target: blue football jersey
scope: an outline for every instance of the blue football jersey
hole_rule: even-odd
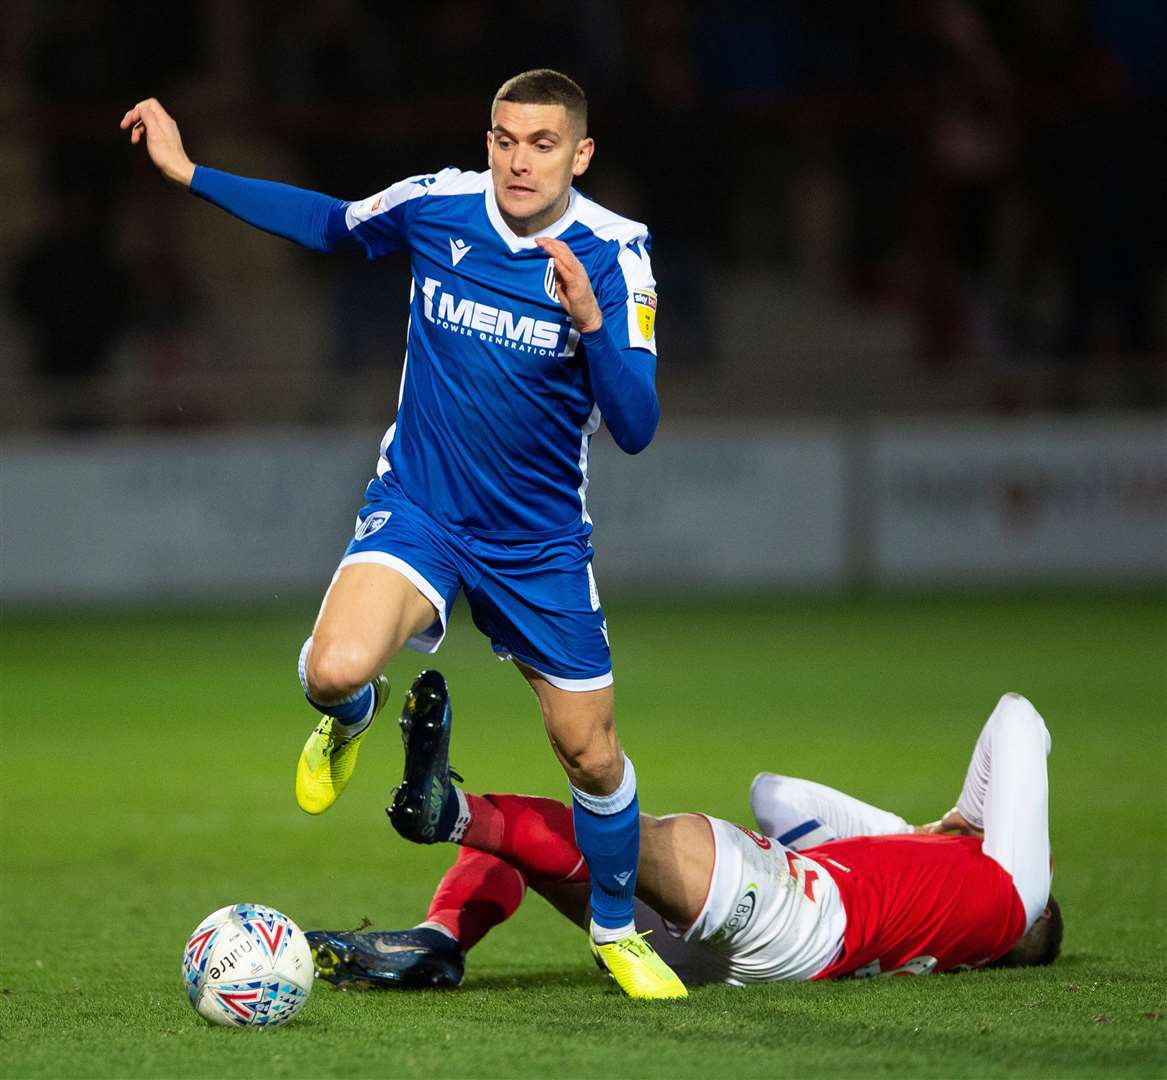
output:
[[[588,445],[601,420],[589,380],[585,347],[558,300],[551,258],[529,238],[517,236],[504,222],[495,200],[490,172],[470,173],[451,168],[432,175],[412,177],[347,207],[345,220],[352,238],[373,258],[404,248],[411,253],[410,322],[397,414],[382,443],[378,476],[390,471],[407,496],[439,522],[492,540],[521,539],[591,531],[586,501]],[[645,362],[655,363],[656,289],[650,263],[650,239],[645,226],[612,213],[573,189],[565,215],[542,233],[566,242],[588,273],[608,330],[617,348],[646,350]]]

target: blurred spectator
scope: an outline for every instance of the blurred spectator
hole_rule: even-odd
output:
[[[725,198],[734,183],[720,115],[711,96],[705,92],[697,65],[700,27],[687,6],[651,0],[630,8],[627,31],[631,42],[639,44],[625,107],[610,112],[596,135],[601,153],[629,163],[625,179],[642,192],[639,209],[614,204],[620,211],[640,216],[652,231],[654,263],[662,301],[661,348],[671,364],[707,364],[714,360],[706,295],[725,244]]]
[[[965,376],[969,404],[999,379],[1047,378],[1034,403],[1075,405],[1124,380],[1127,404],[1162,403],[1166,232],[1163,205],[1167,6],[1158,0],[800,0],[742,8],[660,0],[549,0],[517,15],[498,0],[440,0],[412,9],[364,0],[203,0],[176,6],[136,0],[18,0],[9,22],[10,106],[30,113],[6,155],[42,162],[48,224],[31,240],[18,199],[5,204],[3,274],[11,284],[9,311],[29,321],[34,356],[15,334],[4,361],[6,378],[30,370],[59,384],[108,371],[115,347],[126,387],[205,365],[279,371],[294,353],[306,386],[323,366],[356,373],[397,364],[404,328],[384,292],[406,287],[401,264],[370,267],[357,256],[326,261],[296,252],[229,258],[185,235],[195,214],[179,200],[145,240],[133,217],[111,226],[111,206],[154,204],[129,181],[137,164],[111,131],[121,110],[142,94],[175,95],[193,146],[231,167],[355,199],[405,176],[446,166],[482,169],[489,96],[503,79],[526,66],[560,67],[588,89],[599,153],[580,188],[652,227],[662,300],[662,384],[701,363],[711,379],[780,380],[796,370],[854,387],[869,379],[871,399],[900,400],[889,377],[922,357],[934,373],[913,383],[921,394]],[[773,298],[771,321],[760,331],[742,313]],[[723,299],[744,284],[749,303],[728,320]],[[817,357],[814,364],[769,364],[770,353]],[[271,318],[255,326],[247,308],[260,302]],[[784,402],[777,382],[763,396]],[[1051,370],[1064,375],[1054,398]],[[278,278],[256,268],[279,263]]]
[[[142,398],[135,416],[148,424],[189,424],[211,419],[180,390],[183,379],[206,364],[208,350],[199,314],[206,309],[207,298],[199,293],[192,279],[192,259],[175,255],[185,251],[179,223],[183,203],[162,185],[144,182],[154,177],[143,177],[130,184],[118,230],[120,255],[124,258],[132,302],[127,337],[119,359],[123,384],[136,387]]]
[[[127,273],[114,256],[108,210],[101,193],[87,186],[81,176],[74,185],[52,194],[54,213],[48,216],[49,225],[18,258],[11,287],[16,306],[32,325],[35,342],[34,372],[39,376],[50,380],[98,374],[108,369],[111,350],[128,321]]]
[[[1151,96],[1164,88],[1146,66],[1145,52],[1157,38],[1162,49],[1167,18],[1157,0],[1050,5],[1031,0],[1017,8],[1016,54],[1031,87],[1030,126],[1025,145],[1025,174],[1029,202],[1041,226],[1040,238],[1059,269],[1058,320],[1048,338],[1037,345],[1061,357],[1068,378],[1062,387],[1062,405],[1082,404],[1080,377],[1091,358],[1131,357],[1136,363],[1135,380],[1144,378],[1144,358],[1163,348],[1153,323],[1155,277],[1163,268],[1162,178],[1165,173],[1162,102]]]
[[[1003,352],[998,299],[993,288],[991,258],[999,202],[1013,157],[1013,83],[984,18],[970,0],[940,0],[923,6],[905,0],[897,5],[901,31],[915,38],[917,61],[924,76],[915,89],[919,104],[913,208],[916,251],[915,288],[922,331],[920,348],[927,363],[942,363],[961,353]]]
[[[299,117],[303,127],[290,142],[298,144],[308,169],[308,183],[345,197],[363,196],[374,182],[370,177],[387,164],[386,156],[398,150],[374,124],[353,121],[353,117],[375,115],[378,109],[399,104],[410,83],[405,55],[413,18],[408,12],[398,12],[392,20],[379,4],[364,5],[357,0],[325,0],[321,3],[276,4],[254,28],[253,51],[261,91],[284,117]]]

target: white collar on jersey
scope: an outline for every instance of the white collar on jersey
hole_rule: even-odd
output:
[[[496,231],[513,253],[523,250],[528,250],[537,247],[532,237],[518,236],[505,222],[498,207],[492,181],[488,171],[486,178],[486,207],[489,220]],[[570,188],[568,205],[563,215],[555,222],[540,232],[540,236],[556,237],[570,226],[576,218],[579,196],[574,188]]]

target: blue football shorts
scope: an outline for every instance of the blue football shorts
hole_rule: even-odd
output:
[[[390,472],[370,482],[354,533],[339,566],[376,562],[400,572],[434,605],[439,617],[426,631],[407,642],[407,646],[429,654],[437,651],[445,635],[448,618],[460,590],[466,595],[474,622],[501,658],[518,660],[563,690],[584,691],[606,687],[613,681],[606,623],[591,567],[593,550],[588,537],[576,535],[545,540],[506,542],[487,540],[440,524],[406,497]]]

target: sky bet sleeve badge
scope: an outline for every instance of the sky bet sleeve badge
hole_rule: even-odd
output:
[[[638,289],[633,291],[633,301],[636,309],[638,326],[642,335],[646,341],[651,341],[654,334],[654,326],[657,303],[657,296],[651,291]]]

